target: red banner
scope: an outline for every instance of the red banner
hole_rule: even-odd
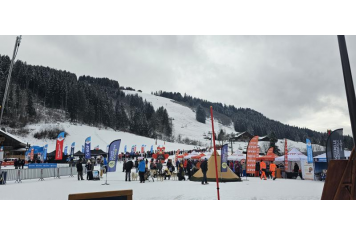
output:
[[[13,166],[14,164],[14,162],[13,161],[10,161],[6,162],[2,162],[1,165],[4,166]]]
[[[285,146],[284,155],[284,159],[285,171],[288,171],[288,154],[287,143],[287,139],[285,139]]]
[[[258,142],[259,138],[258,136],[254,136],[250,141],[247,148],[246,163],[247,161],[246,169],[246,173],[253,174],[255,174],[255,170],[256,160],[259,156],[259,149]]]
[[[32,148],[30,154],[30,160],[33,161],[34,157],[34,148]]]
[[[63,149],[64,139],[64,132],[63,132],[58,135],[56,145],[56,149],[55,160],[62,160]]]

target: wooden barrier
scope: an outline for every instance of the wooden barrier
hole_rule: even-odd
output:
[[[118,190],[116,191],[94,192],[88,193],[69,194],[68,199],[69,200],[132,200],[133,191],[131,190]]]
[[[356,200],[356,159],[355,155],[356,155],[355,149],[354,148],[348,160],[333,160],[329,161],[328,166],[327,174],[322,194],[321,200]]]

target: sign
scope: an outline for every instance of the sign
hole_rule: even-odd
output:
[[[74,158],[75,142],[74,141],[71,145],[71,149],[70,156],[72,158]]]
[[[344,154],[343,135],[343,129],[339,129],[334,131],[329,135],[327,142],[326,155],[327,161],[329,161],[335,159],[337,160],[342,159],[346,159]]]
[[[43,154],[42,154],[44,162],[47,158],[47,153],[48,145],[46,144],[43,148]]]
[[[289,166],[288,159],[288,152],[287,143],[287,139],[285,139],[285,143],[284,156],[284,160],[285,172],[288,172],[289,169],[288,164]]]
[[[116,167],[117,163],[119,150],[121,141],[121,139],[119,139],[114,141],[109,145],[108,162],[107,172],[114,172],[116,171]]]
[[[302,171],[303,175],[303,178],[309,180],[314,180],[314,170],[313,163],[307,163],[309,162],[304,160],[303,163],[303,167]]]
[[[1,146],[0,149],[0,161],[3,161],[4,151],[3,150],[3,146]]]
[[[141,153],[144,153],[145,151],[145,146],[147,145],[142,145],[141,148]]]
[[[68,146],[65,146],[64,151],[64,155],[65,155],[69,154],[67,152]]]
[[[33,161],[34,157],[34,148],[31,148],[30,157],[31,161]]]
[[[228,154],[228,144],[226,144],[222,146],[221,151],[221,172],[227,172],[228,168],[227,162]]]
[[[85,157],[86,159],[90,159],[91,157],[91,153],[90,149],[91,143],[91,137],[88,137],[85,141],[85,148],[84,153],[85,151]]]
[[[131,190],[120,190],[116,191],[111,191],[99,192],[83,193],[69,194],[68,199],[69,200],[132,200],[133,191]]]
[[[125,155],[127,152],[127,145],[125,145],[124,150]]]
[[[308,162],[309,163],[313,163],[313,156],[312,149],[312,145],[309,139],[306,139],[307,151],[308,160],[307,158]]]
[[[63,145],[65,137],[65,133],[63,132],[62,132],[58,135],[56,145],[56,149],[55,160],[62,160],[63,150]]]
[[[253,174],[255,174],[255,170],[256,160],[259,156],[259,150],[258,141],[259,137],[258,136],[254,136],[249,142],[247,149],[246,162],[247,162],[246,167],[246,173]]]
[[[14,161],[8,161],[6,162],[2,162],[1,165],[4,166],[13,166],[14,165]]]
[[[28,169],[40,169],[53,168],[57,168],[57,163],[42,163],[40,164],[28,164]]]

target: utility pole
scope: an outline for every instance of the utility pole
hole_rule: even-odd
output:
[[[10,85],[11,76],[13,67],[14,61],[16,57],[21,40],[22,36],[21,35],[16,37],[16,40],[14,48],[13,55],[10,66],[7,80],[6,85],[5,91],[1,108],[0,122],[0,126],[1,125],[3,114],[4,111],[7,98],[8,92]]]

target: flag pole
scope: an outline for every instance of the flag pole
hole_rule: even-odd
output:
[[[220,200],[219,187],[218,171],[217,168],[217,158],[216,154],[215,137],[214,126],[213,115],[213,109],[211,105],[210,107],[211,119],[212,125],[212,129],[213,135],[212,133],[213,139],[214,150],[215,164],[216,178],[217,188],[217,192],[218,200]]]

